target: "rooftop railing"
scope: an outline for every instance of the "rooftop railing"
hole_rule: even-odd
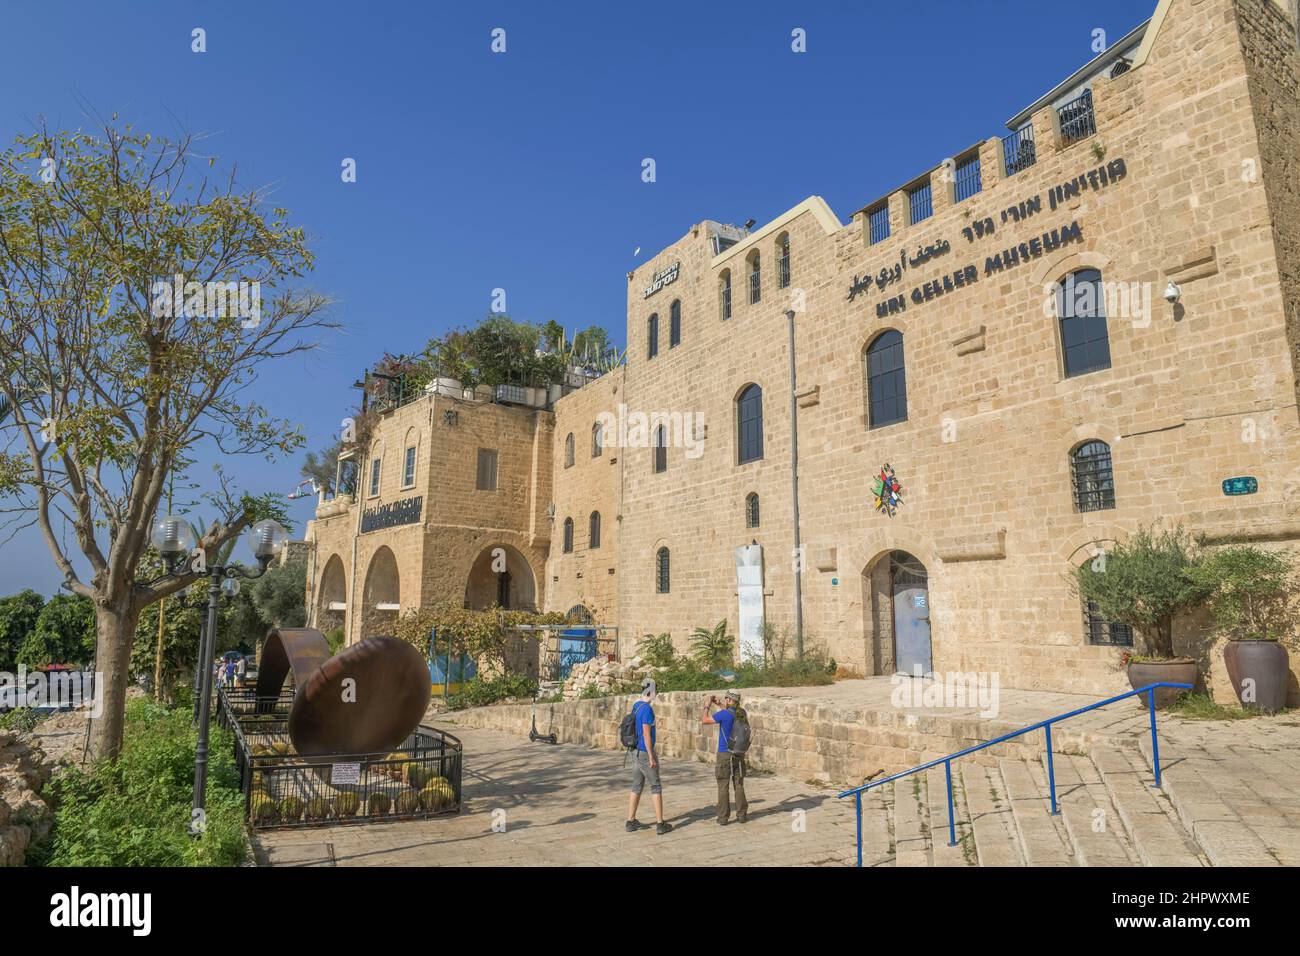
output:
[[[1009,177],[1033,166],[1036,162],[1036,151],[1032,125],[1027,125],[1002,139],[1005,171],[1006,176]]]
[[[1082,95],[1058,108],[1062,146],[1068,146],[1096,133],[1096,124],[1091,90],[1086,90]]]

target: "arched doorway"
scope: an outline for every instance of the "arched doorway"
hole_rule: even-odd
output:
[[[468,576],[465,594],[465,607],[480,610],[497,605],[507,609],[524,610],[536,610],[536,587],[533,572],[526,558],[516,549],[508,545],[498,544],[483,549],[475,559]]]
[[[337,554],[331,556],[326,563],[317,588],[315,627],[327,634],[332,631],[344,627],[347,602],[346,572],[341,558]]]
[[[363,594],[360,638],[375,636],[391,636],[394,632],[400,609],[400,581],[397,564],[392,551],[384,545],[378,549],[371,559],[367,572]]]
[[[923,563],[908,551],[892,550],[879,555],[863,572],[864,606],[868,633],[870,662],[874,673],[928,674],[933,671],[928,573]]]

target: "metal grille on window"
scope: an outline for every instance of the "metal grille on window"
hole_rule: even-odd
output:
[[[752,257],[751,264],[749,298],[750,304],[756,304],[760,302],[761,298],[761,279],[760,256],[756,253]]]
[[[1119,646],[1132,647],[1134,642],[1132,628],[1128,625],[1106,620],[1101,614],[1096,602],[1086,601],[1084,607],[1085,632],[1089,643],[1095,645]]]
[[[929,218],[933,213],[931,185],[928,181],[926,183],[908,192],[911,217],[911,223],[916,224]]]
[[[890,234],[889,212],[888,203],[879,206],[868,213],[870,244],[876,244],[887,238]]]
[[[1089,512],[1115,508],[1115,498],[1110,446],[1102,441],[1094,440],[1085,443],[1075,450],[1072,456],[1072,465],[1074,492],[1076,511]]]
[[[762,390],[757,384],[749,386],[743,390],[737,400],[738,440],[738,462],[742,464],[761,459],[763,455],[763,423]]]
[[[955,171],[955,200],[959,202],[976,194],[981,191],[981,176],[979,154],[975,154],[957,164]]]
[[[785,288],[789,286],[790,282],[790,241],[788,236],[784,236],[780,244],[780,255],[777,262],[778,280],[778,284],[779,288]]]
[[[731,281],[730,272],[723,274],[720,295],[721,320],[726,320],[730,319],[732,314],[731,303]]]
[[[670,587],[669,549],[660,547],[656,555],[656,593],[669,593]]]
[[[750,493],[746,499],[746,527],[751,529],[760,527],[760,503],[759,496],[755,493]]]

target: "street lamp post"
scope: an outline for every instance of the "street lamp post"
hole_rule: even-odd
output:
[[[202,564],[200,573],[209,579],[206,624],[201,635],[199,652],[200,660],[198,714],[198,736],[195,754],[195,770],[190,835],[199,837],[205,830],[205,806],[212,686],[211,658],[216,645],[217,615],[223,593],[230,597],[238,592],[240,579],[254,579],[262,576],[285,538],[285,532],[277,522],[267,519],[254,524],[249,534],[249,542],[258,564],[257,571],[250,571],[233,564]],[[151,540],[167,565],[167,577],[182,574],[196,543],[194,534],[188,522],[176,516],[168,515],[156,521]]]

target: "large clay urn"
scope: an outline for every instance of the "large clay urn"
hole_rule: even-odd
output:
[[[1286,704],[1289,672],[1287,651],[1280,643],[1270,640],[1231,640],[1224,647],[1224,658],[1230,680],[1238,699],[1245,709],[1273,712],[1282,710]]]
[[[1130,661],[1127,666],[1127,675],[1132,688],[1136,689],[1159,682],[1181,683],[1195,686],[1198,674],[1198,665],[1193,661],[1175,661],[1140,662]],[[1154,692],[1156,709],[1168,708],[1186,691],[1180,688],[1159,688]],[[1144,707],[1149,707],[1148,694],[1140,694],[1134,698]]]

